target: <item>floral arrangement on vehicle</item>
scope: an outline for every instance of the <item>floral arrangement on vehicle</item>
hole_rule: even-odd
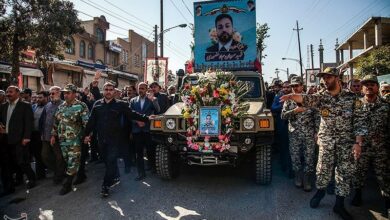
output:
[[[196,85],[185,84],[181,94],[182,101],[184,102],[184,107],[182,110],[182,116],[186,119],[187,130],[186,134],[188,149],[204,152],[211,152],[215,151],[220,152],[230,149],[230,140],[234,127],[234,121],[246,114],[250,104],[244,102],[243,99],[244,95],[250,91],[249,84],[241,81],[237,81],[234,75],[230,72],[217,71],[213,72],[209,71],[199,75],[198,84]],[[218,141],[210,142],[211,137],[207,135],[204,136],[204,141],[200,141],[199,118],[200,107],[201,108],[205,106],[215,106],[220,107],[221,114],[220,123],[220,132],[218,136]]]

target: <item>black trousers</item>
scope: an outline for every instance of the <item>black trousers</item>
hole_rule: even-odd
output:
[[[105,164],[106,169],[102,186],[110,186],[115,178],[119,178],[120,175],[117,163],[119,148],[118,146],[114,146],[106,143],[99,143],[100,152]]]
[[[35,171],[38,179],[39,178],[44,178],[46,175],[45,169],[46,169],[41,154],[42,156],[42,146],[41,135],[39,131],[34,131],[33,133],[32,131],[30,146],[30,152],[33,157],[34,157],[35,163]]]
[[[88,152],[89,148],[88,144],[81,143],[81,147],[80,164],[79,169],[77,173],[78,176],[84,176],[85,174],[85,169],[86,161],[88,156]]]
[[[20,144],[8,144],[8,140],[7,135],[1,135],[0,140],[1,138],[0,149],[0,154],[2,170],[1,177],[4,189],[4,191],[8,191],[14,189],[14,185],[12,177],[13,172],[15,169],[15,167],[19,167],[24,174],[26,174],[27,178],[30,182],[35,182],[36,178],[35,179],[35,174],[31,167],[30,162],[30,154],[28,145],[24,146]]]
[[[138,174],[141,175],[145,175],[144,158],[143,160],[144,155],[144,151],[145,147],[147,150],[150,149],[151,148],[151,137],[149,132],[142,132],[138,133],[133,133],[133,135],[136,151],[136,158]],[[155,156],[151,155],[149,155],[152,152],[149,150],[148,153],[148,161],[154,160],[151,158],[155,158]]]

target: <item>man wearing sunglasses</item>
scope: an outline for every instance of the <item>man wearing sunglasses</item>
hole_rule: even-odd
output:
[[[367,130],[364,116],[356,113],[356,109],[362,108],[362,104],[357,96],[348,90],[343,90],[341,86],[339,73],[336,68],[327,68],[322,72],[318,73],[317,76],[322,78],[324,82],[326,90],[313,95],[289,94],[281,97],[281,101],[293,100],[298,103],[302,103],[303,107],[311,107],[316,109],[320,112],[321,120],[318,135],[319,154],[318,159],[316,175],[316,186],[318,190],[310,202],[311,208],[317,208],[325,195],[326,189],[330,182],[332,177],[332,173],[335,172],[336,188],[336,203],[332,210],[343,219],[353,219],[344,206],[344,199],[350,194],[350,183],[354,173],[355,165],[355,161],[360,157],[362,141],[362,136],[367,135]]]
[[[284,102],[281,118],[289,121],[288,127],[289,133],[289,145],[292,164],[292,168],[294,172],[295,181],[295,186],[299,188],[303,186],[304,191],[308,192],[312,190],[311,183],[311,176],[314,172],[315,158],[315,145],[314,138],[316,127],[314,110],[304,107],[291,100]],[[303,94],[303,81],[300,77],[296,76],[291,79],[290,85],[293,91],[293,94]],[[301,162],[301,158],[303,158],[303,163]]]
[[[367,115],[365,122],[369,128],[368,134],[364,139],[361,155],[357,162],[356,173],[352,182],[355,190],[355,194],[351,205],[357,206],[361,206],[362,202],[362,188],[363,188],[370,162],[373,166],[382,195],[385,200],[386,211],[384,213],[388,213],[387,209],[390,209],[390,188],[389,169],[388,165],[389,157],[386,144],[389,137],[390,123],[390,105],[379,97],[379,84],[377,78],[373,73],[363,78],[362,82],[364,97],[360,98],[364,108],[358,109]]]

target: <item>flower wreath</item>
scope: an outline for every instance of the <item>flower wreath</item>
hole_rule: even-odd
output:
[[[184,107],[182,111],[182,116],[186,119],[187,129],[186,135],[188,148],[197,151],[217,151],[221,152],[230,148],[230,138],[234,128],[234,120],[245,114],[249,108],[248,104],[241,101],[243,97],[249,90],[249,86],[247,83],[240,81],[236,81],[235,76],[229,72],[215,71],[217,72],[207,72],[199,75],[198,84],[196,85],[185,84],[183,91],[182,89],[181,97],[184,103]],[[193,142],[198,140],[200,132],[198,128],[199,110],[201,106],[220,106],[221,110],[221,132],[218,138],[218,142],[210,143],[210,136],[204,136],[204,142]]]

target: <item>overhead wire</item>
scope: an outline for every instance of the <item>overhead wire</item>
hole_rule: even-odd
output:
[[[184,19],[187,23],[190,23],[188,20],[183,14],[172,0],[170,0],[170,1],[176,9]]]
[[[182,0],[182,2],[185,7],[192,17],[194,16],[190,9],[189,9],[187,5],[184,1],[185,0]]]

